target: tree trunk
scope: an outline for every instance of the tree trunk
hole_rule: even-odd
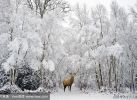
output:
[[[15,84],[16,78],[16,69],[12,69],[11,67],[10,72],[10,81],[11,85]]]
[[[44,79],[43,75],[44,77],[43,72],[43,67],[42,64],[40,69],[41,75],[41,85],[43,88],[44,84],[44,80],[42,79]]]
[[[100,86],[103,86],[103,80],[102,75],[101,64],[99,62],[99,69],[100,81]]]
[[[110,65],[109,72],[109,88],[113,87],[112,86],[111,81],[111,67]]]
[[[117,76],[115,72],[115,89],[117,93]]]
[[[100,84],[98,74],[96,69],[95,68],[96,80],[97,84],[99,91],[100,89]]]
[[[12,86],[13,82],[13,78],[12,80],[13,72],[11,68],[10,70],[10,82]]]
[[[131,71],[132,83],[131,81],[132,85],[131,88],[132,86],[132,92],[135,92],[134,79],[134,69],[132,69]]]

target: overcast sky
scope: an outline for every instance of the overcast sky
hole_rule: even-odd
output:
[[[110,10],[110,5],[112,1],[115,1],[113,0],[66,0],[71,3],[70,4],[74,6],[76,3],[85,4],[90,8],[93,7],[98,4],[104,4],[102,5],[106,6],[107,9]],[[114,0],[118,2],[118,4],[128,10],[131,6],[135,6],[133,5],[135,4],[137,0]]]

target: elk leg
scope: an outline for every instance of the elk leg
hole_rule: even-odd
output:
[[[64,85],[64,93],[65,91],[66,85],[65,87]]]
[[[71,84],[70,86],[70,92],[71,90]]]

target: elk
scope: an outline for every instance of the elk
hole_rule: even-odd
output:
[[[74,81],[74,77],[77,73],[79,69],[78,69],[76,73],[70,73],[69,72],[70,76],[68,79],[64,79],[63,81],[64,91],[64,93],[66,88],[68,85],[68,90],[69,88],[71,92],[71,87]]]

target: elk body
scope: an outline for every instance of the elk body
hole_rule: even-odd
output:
[[[70,78],[68,79],[64,79],[63,81],[64,91],[64,93],[66,88],[68,85],[68,90],[69,88],[71,92],[71,87],[74,81],[74,76],[77,74],[73,73],[75,74],[70,73]]]
[[[70,78],[66,79],[63,80],[64,91],[64,93],[66,88],[68,85],[68,90],[69,88],[71,92],[71,87],[74,82],[74,78],[79,70],[79,67],[75,73],[68,73],[70,74]]]

